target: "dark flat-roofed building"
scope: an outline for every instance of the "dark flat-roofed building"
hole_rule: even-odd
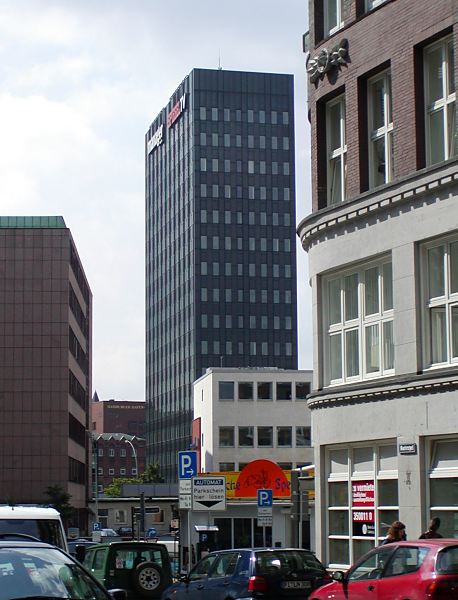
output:
[[[50,499],[44,494],[47,486],[58,485],[71,495],[70,504],[79,510],[71,523],[85,530],[87,521],[88,479],[88,440],[91,382],[92,295],[70,231],[62,217],[0,217],[0,503],[41,503]]]
[[[297,369],[294,116],[292,75],[194,69],[181,83],[150,127],[145,138],[146,174],[146,360],[147,444],[149,461],[159,463],[166,480],[175,480],[177,451],[188,449],[191,442],[192,403],[192,383],[210,367],[273,366],[288,369]]]

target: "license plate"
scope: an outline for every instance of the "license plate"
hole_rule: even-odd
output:
[[[309,581],[283,581],[281,585],[283,589],[307,589],[311,587],[311,585]]]

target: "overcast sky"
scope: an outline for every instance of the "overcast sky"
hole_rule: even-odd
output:
[[[101,398],[144,399],[144,133],[184,77],[195,67],[216,69],[220,60],[222,69],[292,73],[295,77],[297,205],[297,223],[310,212],[309,175],[309,135],[306,117],[305,57],[300,41],[307,28],[307,0],[288,0],[282,4],[273,0],[0,0],[0,215],[62,215],[73,236],[93,293],[93,388]],[[307,277],[307,255],[298,247],[299,368],[311,368],[311,297]]]

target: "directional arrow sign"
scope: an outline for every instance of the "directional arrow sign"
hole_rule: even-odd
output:
[[[194,477],[192,480],[192,511],[222,511],[226,510],[226,481],[225,477],[220,477],[207,476],[203,477]]]

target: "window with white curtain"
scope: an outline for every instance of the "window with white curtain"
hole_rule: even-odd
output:
[[[326,277],[323,282],[325,303],[324,342],[327,359],[325,362],[325,379],[328,384],[348,382],[394,374],[393,311],[392,268],[391,261],[388,257],[355,268]]]
[[[331,35],[337,31],[343,26],[342,9],[342,0],[325,0],[324,5],[325,36]]]
[[[390,71],[386,71],[368,80],[368,104],[369,134],[369,173],[370,187],[376,187],[391,181],[392,177],[393,163],[393,128],[391,104],[391,78]]]
[[[326,108],[327,155],[327,204],[332,205],[337,204],[345,200],[346,158],[345,114],[345,99],[343,95],[327,103]]]
[[[426,342],[423,346],[425,350],[424,362],[426,366],[456,364],[458,360],[458,236],[441,240],[423,246],[423,269],[424,275],[423,288],[425,297],[424,334]]]
[[[424,71],[426,126],[426,148],[427,164],[432,165],[457,155],[457,143],[455,117],[455,105],[456,97],[454,67],[453,38],[450,36],[428,46],[424,50]]]

